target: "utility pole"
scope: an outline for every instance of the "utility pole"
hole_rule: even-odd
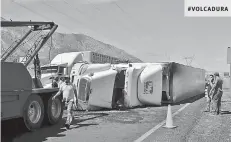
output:
[[[166,52],[165,51],[165,56],[168,61],[169,61],[170,63],[171,59],[170,55]]]
[[[195,55],[191,56],[182,58],[185,59],[187,65],[190,66],[191,66],[191,64],[195,57]]]

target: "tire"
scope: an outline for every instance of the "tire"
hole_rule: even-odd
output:
[[[40,96],[36,95],[30,95],[26,102],[25,107],[24,105],[23,115],[24,123],[26,127],[29,131],[34,131],[40,128],[42,124],[44,117],[44,105],[42,100]]]
[[[62,119],[63,111],[63,104],[60,98],[61,97],[58,97],[54,100],[52,100],[52,97],[56,94],[54,94],[49,98],[47,106],[47,110],[45,111],[47,111],[48,123],[51,125],[53,125],[57,123]]]

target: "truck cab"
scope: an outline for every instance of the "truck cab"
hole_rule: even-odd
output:
[[[53,78],[62,76],[62,75],[66,74],[67,68],[67,63],[63,63],[65,64],[51,64],[45,65],[41,67],[41,81],[44,88],[48,88],[52,87],[52,80]]]
[[[41,69],[42,74],[41,77],[41,81],[45,89],[46,88],[50,88],[52,83],[52,79],[56,77],[59,77],[63,75],[70,75],[71,73],[72,67],[77,63],[82,63],[83,61],[83,56],[81,52],[68,52],[66,53],[62,53],[55,56],[53,60],[52,60],[50,64],[42,66]]]

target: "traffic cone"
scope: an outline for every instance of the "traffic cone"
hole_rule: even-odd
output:
[[[167,128],[173,129],[171,128],[175,128],[178,126],[173,126],[172,114],[171,110],[171,106],[169,103],[168,108],[168,109],[166,121],[166,125],[162,127]]]

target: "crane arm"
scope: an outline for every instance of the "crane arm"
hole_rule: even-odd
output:
[[[46,36],[47,37],[44,37],[40,45],[36,46],[34,50],[34,52],[33,50],[31,55],[30,53],[28,57],[27,55],[27,58],[24,64],[26,66],[30,65],[29,64],[35,56],[40,50],[42,47],[52,35],[58,27],[58,25],[54,25],[50,31]]]
[[[22,38],[23,39],[21,39],[17,42],[15,46],[12,46],[7,49],[2,55],[1,60],[4,61],[11,55],[12,55],[17,48],[17,46],[18,48],[20,44],[29,36],[32,31],[33,30],[29,30]]]
[[[32,51],[27,53],[29,54],[26,55],[26,60],[24,64],[26,66],[30,65],[29,64],[42,47],[52,35],[55,31],[57,29],[58,25],[57,25],[53,22],[40,22],[22,21],[1,21],[1,27],[21,27],[30,26],[31,28],[22,38],[19,42],[17,42],[15,46],[9,47],[2,56],[1,61],[5,61],[8,57],[14,53],[14,52],[20,45],[28,36],[32,31],[45,30],[50,30],[48,34],[43,38],[41,42],[38,42],[37,46],[36,43],[30,50]]]
[[[34,27],[33,31],[40,30],[52,29],[51,28],[56,24],[53,22],[39,22],[23,21],[1,21],[1,27],[23,27],[30,26]]]

